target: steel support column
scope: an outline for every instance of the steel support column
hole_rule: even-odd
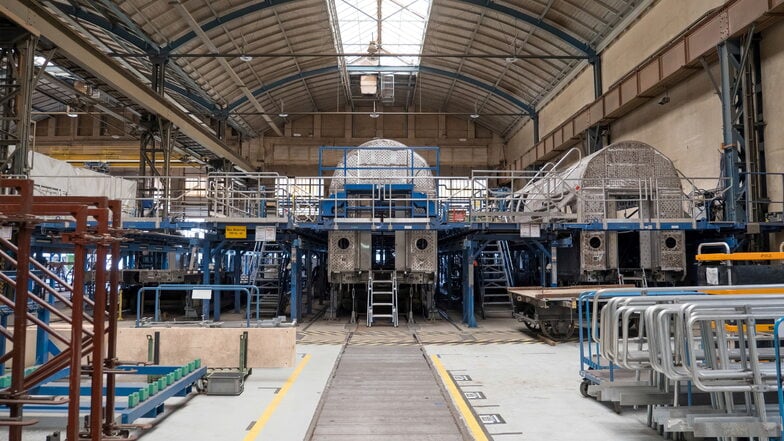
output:
[[[160,203],[161,216],[165,219],[169,217],[171,198],[171,184],[170,180],[171,164],[171,156],[174,145],[174,130],[171,122],[157,115],[148,113],[143,116],[142,126],[146,129],[140,139],[139,176],[144,178],[137,190],[141,205],[139,209],[141,216],[156,216],[157,200]],[[151,83],[153,90],[163,98],[166,72],[167,59],[163,58],[152,59],[153,64]],[[159,153],[163,160],[163,169],[159,169],[157,165],[157,157]],[[158,194],[156,183],[159,179],[163,190]]]
[[[37,38],[22,28],[6,22],[3,31],[3,35],[0,39],[0,161],[3,165],[1,170],[6,170],[13,175],[26,175],[30,169],[30,164],[28,156],[30,133],[33,83],[35,78],[34,71],[34,58]]]
[[[202,250],[202,256],[201,267],[203,278],[203,284],[207,285],[211,284],[211,276],[210,265],[212,253],[210,239],[204,239],[201,246]],[[207,320],[210,316],[210,299],[206,299],[202,301],[202,320]]]
[[[14,328],[13,351],[11,371],[11,385],[9,391],[10,398],[21,398],[26,392],[24,387],[26,342],[29,274],[29,264],[32,227],[29,222],[20,222],[17,237],[18,250],[17,255],[16,289],[14,299]],[[22,420],[23,412],[23,404],[9,404],[9,418]],[[10,426],[9,431],[9,441],[22,441],[22,426]]]
[[[309,315],[312,314],[312,307],[314,295],[313,261],[314,253],[309,249],[304,252],[304,267],[306,276],[305,281],[305,289],[304,291],[306,294],[305,313]]]
[[[743,59],[747,60],[742,71],[740,95],[743,99],[742,108],[743,115],[741,124],[737,124],[742,133],[745,144],[745,170],[748,174],[745,179],[746,191],[746,202],[745,209],[748,223],[765,222],[767,217],[768,211],[767,171],[765,147],[765,124],[763,110],[763,94],[762,71],[760,48],[761,37],[759,33],[752,33],[748,38]],[[767,235],[753,235],[756,247],[760,251],[770,250]]]
[[[118,363],[117,354],[117,334],[118,318],[121,307],[119,300],[119,279],[120,275],[119,264],[121,257],[120,240],[113,240],[111,247],[111,261],[109,283],[107,333],[107,349],[104,364],[106,371],[106,382],[104,426],[104,434],[112,436],[115,423],[114,418],[116,381],[116,375],[114,371]],[[108,201],[112,216],[111,220],[112,234],[116,239],[121,234],[122,224],[122,204],[118,201]]]
[[[476,319],[474,311],[474,263],[474,242],[467,239],[464,243],[462,265],[463,291],[463,323],[467,324],[469,328],[473,328],[477,327]]]
[[[603,93],[602,68],[601,57],[597,55],[592,58],[589,63],[593,66],[593,71],[594,95],[595,99],[599,98]]]
[[[736,129],[736,125],[742,109],[742,97],[738,96],[740,78],[743,67],[741,46],[739,39],[730,39],[718,45],[720,72],[722,129],[723,137],[722,174],[723,182],[719,183],[725,189],[724,198],[724,220],[732,222],[745,222],[744,209],[741,202],[742,197],[741,170],[743,166],[741,159],[744,149],[744,139]]]
[[[300,273],[300,265],[299,261],[300,241],[299,239],[295,239],[292,243],[291,249],[290,262],[291,266],[290,275],[291,279],[290,306],[291,319],[292,321],[301,319],[301,310]]]
[[[540,122],[538,113],[534,113],[536,114],[530,115],[532,121],[533,127],[533,141],[534,145],[539,143],[540,139]]]

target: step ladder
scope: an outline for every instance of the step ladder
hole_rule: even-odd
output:
[[[257,321],[263,318],[275,318],[281,314],[284,270],[286,263],[287,251],[281,242],[263,242],[257,254],[257,263],[251,274],[252,279],[259,290],[258,295],[252,298],[251,307],[254,314],[258,307]]]
[[[644,268],[640,268],[639,271],[635,269],[629,269],[617,268],[618,278],[618,284],[622,285],[626,284],[630,282],[634,283],[636,287],[647,288],[648,286],[647,277],[646,272]],[[625,275],[624,273],[629,274],[633,275]]]
[[[390,318],[394,327],[398,327],[398,287],[396,273],[395,271],[371,271],[369,274],[368,284],[367,307],[367,326],[371,327],[377,318]]]
[[[507,289],[512,285],[511,278],[511,259],[506,241],[489,241],[482,250],[477,259],[479,270],[479,291],[482,317],[486,318],[488,313],[511,316],[513,312],[513,303]]]

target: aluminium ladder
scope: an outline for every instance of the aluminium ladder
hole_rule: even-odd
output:
[[[371,327],[376,318],[391,318],[394,327],[398,327],[398,287],[396,273],[395,271],[388,272],[384,271],[371,271],[369,275],[368,285],[367,308],[367,326]]]
[[[511,285],[511,261],[509,254],[508,246],[505,241],[489,241],[482,250],[477,260],[479,267],[479,287],[482,315],[484,319],[488,313],[499,313],[512,315],[513,305],[508,290]]]
[[[251,304],[252,311],[255,311],[258,304],[259,314],[255,319],[259,320],[263,317],[272,318],[276,317],[280,315],[281,297],[281,290],[282,286],[281,279],[283,273],[282,268],[285,263],[286,251],[282,244],[278,242],[263,242],[258,253],[257,262],[251,274],[253,282],[259,289],[259,296],[255,296]]]

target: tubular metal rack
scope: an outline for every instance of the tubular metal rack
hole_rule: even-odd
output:
[[[667,436],[713,437],[723,441],[744,438],[752,440],[779,440],[782,432],[781,407],[781,373],[778,326],[784,313],[784,285],[722,286],[722,291],[736,294],[708,295],[706,287],[631,289],[608,289],[585,292],[579,297],[582,393],[613,405],[618,412],[622,406],[648,406],[648,424]],[[777,324],[772,335],[767,324],[777,319]],[[770,294],[744,295],[743,291]],[[710,287],[710,293],[717,293],[717,287]]]

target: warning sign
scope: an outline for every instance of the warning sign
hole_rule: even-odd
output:
[[[225,239],[247,239],[247,231],[246,226],[226,226],[225,233]]]

